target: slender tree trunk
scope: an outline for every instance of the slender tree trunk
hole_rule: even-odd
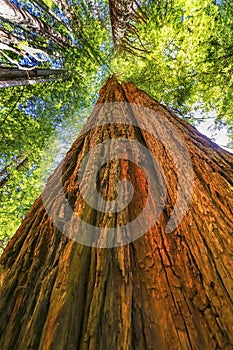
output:
[[[16,53],[19,56],[26,56],[29,54],[34,57],[37,61],[45,61],[48,59],[48,55],[46,51],[45,52],[43,47],[43,50],[33,43],[33,47],[23,44],[22,43],[19,37],[11,33],[9,33],[5,30],[4,29],[0,29],[0,46],[1,54],[12,64],[16,65],[22,69],[24,68],[20,66],[20,65],[17,60],[11,58],[7,53],[9,51]],[[29,70],[29,68],[28,68],[24,70]]]
[[[33,2],[39,7],[37,8],[42,8],[43,10],[49,14],[58,22],[63,23],[61,24],[67,28],[67,29],[71,31],[71,29],[67,24],[63,22],[61,18],[45,4],[43,0],[33,0]]]
[[[5,88],[9,87],[22,86],[32,85],[34,84],[43,83],[54,82],[58,80],[58,78],[42,78],[38,77],[40,78],[30,79],[26,79],[10,80],[0,81],[0,88]]]
[[[88,9],[88,11],[90,11],[94,18],[96,18],[100,20],[101,20],[101,10],[97,1],[95,0],[85,0],[84,3],[84,5],[86,5]]]
[[[54,4],[62,11],[69,21],[69,24],[72,25],[77,28],[80,27],[80,21],[78,17],[76,15],[72,10],[72,8],[68,1],[64,0],[53,0]]]
[[[22,43],[23,37],[18,34],[10,32],[3,28],[1,28],[0,31],[0,49],[3,50],[13,51],[14,52],[23,55],[30,52],[30,54],[35,56],[35,55],[39,53],[45,57],[48,56],[47,50],[47,48],[45,52],[45,47],[43,47],[42,38],[37,38],[35,43],[35,37],[33,37],[32,33],[24,28],[24,33],[25,33],[27,37],[27,41],[30,46],[26,45],[22,45]],[[39,60],[37,61],[43,61],[43,59],[36,58]]]
[[[60,33],[54,29],[38,17],[32,15],[27,11],[19,8],[8,0],[0,0],[0,16],[4,19],[6,19],[14,23],[22,25],[27,28],[34,28],[37,32],[50,38],[55,42],[63,46],[76,46],[72,42]]]
[[[112,77],[101,90],[97,108],[89,118],[82,134],[78,137],[65,159],[50,178],[43,194],[35,203],[1,257],[0,294],[0,348],[6,350],[38,349],[43,350],[106,350],[142,350],[193,349],[197,350],[232,349],[233,344],[232,263],[232,168],[233,156],[219,147],[151,98],[132,83],[120,84]],[[122,242],[118,233],[123,226],[137,218],[144,209],[148,199],[149,184],[141,166],[127,158],[113,159],[102,166],[96,177],[97,187],[104,199],[113,200],[116,196],[116,185],[120,178],[130,180],[135,191],[128,207],[116,213],[94,210],[84,200],[79,191],[81,183],[77,174],[85,155],[102,143],[122,139],[145,146],[158,161],[165,177],[167,191],[165,205],[155,224],[140,238],[128,244],[111,248],[102,248],[87,246],[76,242],[86,238],[86,222],[100,228],[100,241]],[[171,153],[178,144],[181,156],[184,149],[179,138],[180,133],[190,154],[194,173],[193,194],[187,213],[170,234],[165,231],[179,196],[178,180],[179,170]],[[124,110],[114,104],[124,121],[93,127],[103,120],[103,115],[111,116],[113,102],[130,103]],[[149,107],[150,132],[138,126],[144,117],[139,106]],[[61,172],[65,196],[74,212],[70,215],[64,208],[64,194],[59,189],[59,179]],[[150,170],[154,177],[159,196],[160,177],[156,163],[151,162]],[[144,218],[144,226],[155,216],[158,209],[153,196],[150,204],[151,214]],[[95,180],[92,174],[92,161],[87,158],[85,177]],[[104,228],[116,227],[116,236],[106,238]],[[165,125],[172,124],[176,132],[160,127],[157,120],[164,120]],[[131,147],[127,152],[132,154],[141,162],[144,157]],[[134,236],[140,228],[136,226],[127,234]],[[103,149],[102,158],[106,158],[107,154]],[[162,143],[166,138],[166,147]],[[82,218],[81,224],[76,218]],[[66,237],[61,231],[68,233]]]
[[[9,68],[0,68],[0,88],[10,87],[15,86],[28,85],[38,83],[43,83],[52,81],[56,81],[60,78],[63,80],[68,79],[67,70],[59,69],[34,69],[29,71],[20,69],[13,68]]]
[[[1,174],[0,187],[0,188],[6,184],[10,179],[11,177],[11,173],[6,168],[6,172],[3,174]],[[26,158],[20,161],[17,165],[13,168],[18,171],[20,170],[27,165],[28,161],[28,157],[26,157]],[[11,168],[10,170],[12,170]]]

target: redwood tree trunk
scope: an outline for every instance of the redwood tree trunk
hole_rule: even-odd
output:
[[[190,205],[183,219],[171,233],[166,233],[165,229],[178,197],[177,182],[177,169],[169,151],[160,141],[164,136],[159,128],[152,131],[157,133],[158,139],[147,131],[126,123],[107,124],[93,128],[79,136],[66,156],[65,160],[50,178],[43,196],[38,198],[15,235],[11,240],[1,258],[0,327],[0,348],[6,350],[23,350],[28,349],[53,350],[106,350],[204,349],[232,349],[233,343],[232,266],[232,168],[233,156],[220,148],[131,83],[120,84],[113,78],[108,81],[101,91],[98,103],[103,103],[99,110],[93,112],[87,122],[86,128],[102,118],[101,112],[108,102],[124,102],[149,107],[156,115],[173,124],[178,133],[182,133],[191,158],[194,172],[193,195]],[[70,239],[60,232],[45,209],[45,201],[56,212],[57,226],[69,228],[70,236],[75,229],[78,236],[85,237],[85,225],[74,226],[76,216],[95,226],[119,228],[135,219],[144,208],[148,194],[148,184],[141,167],[126,159],[116,159],[109,162],[98,171],[97,186],[102,195],[107,199],[115,198],[116,184],[119,179],[129,179],[135,190],[133,197],[127,208],[114,214],[95,210],[86,204],[80,194],[77,174],[80,163],[84,156],[99,143],[118,138],[133,140],[145,146],[158,160],[165,176],[167,190],[166,203],[156,222],[148,232],[129,244],[112,248],[102,248],[86,246]],[[61,193],[58,189],[58,175],[62,168],[64,193],[75,213],[70,217],[64,210]],[[139,125],[143,116],[129,108],[124,120],[132,119]],[[172,148],[177,141],[176,135],[167,133],[167,139]],[[151,206],[156,213],[156,205],[152,201]],[[153,168],[155,176],[158,182],[157,169]]]

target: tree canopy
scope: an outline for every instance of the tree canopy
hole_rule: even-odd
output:
[[[233,55],[232,49],[233,33],[233,6],[230,1],[194,0],[130,1],[83,0],[75,2],[68,0],[0,0],[0,44],[1,54],[0,69],[16,69],[23,77],[33,76],[35,69],[47,70],[62,69],[66,70],[66,78],[37,82],[33,85],[13,86],[0,89],[0,141],[1,145],[0,164],[0,198],[1,202],[0,219],[0,240],[5,241],[6,235],[12,235],[40,191],[40,168],[41,156],[47,141],[56,130],[63,132],[65,124],[71,124],[74,119],[76,124],[82,124],[82,118],[73,118],[79,111],[91,106],[95,102],[98,90],[109,75],[115,74],[119,80],[133,81],[141,88],[170,107],[182,117],[193,123],[211,115],[217,127],[227,125],[231,141],[233,124],[232,83]]]

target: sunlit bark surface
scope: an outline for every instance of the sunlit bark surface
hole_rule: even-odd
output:
[[[166,204],[155,225],[142,237],[125,246],[103,249],[82,245],[60,233],[46,213],[40,196],[1,256],[0,295],[0,348],[6,350],[23,350],[28,349],[53,350],[109,350],[204,349],[233,349],[232,262],[232,168],[233,156],[220,148],[131,83],[119,84],[114,78],[109,80],[101,90],[98,103],[117,102],[127,102],[144,106],[154,110],[155,114],[167,119],[182,133],[191,156],[194,173],[194,188],[190,206],[182,221],[172,233],[166,235],[165,228],[177,198],[177,170],[169,152],[153,135],[134,126],[120,124],[97,127],[79,136],[66,156],[63,166],[63,188],[69,202],[75,213],[93,225],[107,227],[123,225],[132,220],[143,210],[147,196],[147,184],[142,169],[129,161],[120,159],[107,163],[98,174],[98,189],[108,200],[115,196],[116,182],[121,178],[128,178],[135,190],[133,199],[125,210],[113,215],[95,211],[86,205],[78,192],[77,173],[80,162],[88,151],[103,141],[121,137],[139,142],[149,149],[159,161],[166,178],[167,192]],[[67,218],[62,208],[60,194],[55,197],[59,172],[57,169],[49,180],[47,192],[52,205],[57,211],[57,217],[66,225],[68,219],[72,223],[73,217]],[[87,126],[99,120],[101,112],[90,115]],[[135,124],[144,116],[130,112],[126,118],[134,118]],[[170,135],[171,146],[175,140],[175,135]],[[83,235],[82,227],[75,228]]]

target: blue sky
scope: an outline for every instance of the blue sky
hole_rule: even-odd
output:
[[[227,145],[229,141],[227,134],[227,128],[225,127],[223,127],[219,130],[213,130],[213,119],[208,119],[195,126],[200,132],[208,137],[213,141],[215,142],[220,146],[232,153],[233,153],[233,150],[227,148]]]

